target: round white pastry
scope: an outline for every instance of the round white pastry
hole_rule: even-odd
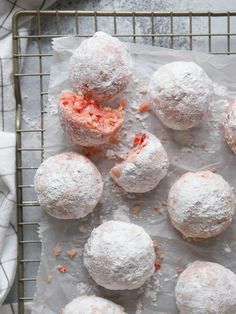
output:
[[[149,86],[149,95],[151,100],[150,104],[152,109],[163,124],[172,129],[177,130],[183,130],[191,128],[199,124],[203,117],[207,112],[213,96],[213,86],[212,82],[202,68],[193,62],[187,62],[180,61],[169,63],[160,67],[154,74],[151,79]]]
[[[96,101],[103,102],[109,102],[114,99],[126,89],[131,80],[133,69],[133,65],[131,57],[125,45],[119,40],[103,32],[96,32],[93,37],[83,41],[73,54],[70,61],[70,76],[72,84],[77,92],[81,92],[85,95],[90,97]]]
[[[74,299],[69,303],[66,306],[63,311],[63,314],[125,314],[125,313],[122,307],[110,301],[100,297],[92,296],[82,296]]]
[[[42,209],[52,216],[61,219],[75,219],[84,217],[90,213],[101,199],[103,188],[102,176],[96,167],[89,159],[82,155],[72,152],[67,152],[53,156],[44,161],[37,170],[34,181],[35,185],[35,190]]]
[[[193,238],[207,238],[216,236],[223,232],[229,225],[234,214],[235,202],[234,194],[229,184],[225,181],[221,175],[215,174],[209,171],[202,171],[194,173],[189,172],[180,177],[170,189],[168,197],[168,211],[172,225],[186,237]]]
[[[229,146],[232,151],[236,154],[236,102],[232,102],[227,108],[226,107],[225,114],[222,125],[223,129],[224,136],[225,140]]]
[[[169,165],[167,153],[158,138],[151,134],[146,131],[139,135],[140,141],[135,138],[134,143],[137,144],[131,151],[126,159],[122,163],[118,164],[111,169],[110,173],[115,182],[125,190],[125,191],[135,193],[142,193],[147,192],[155,188],[159,183],[167,174]]]
[[[143,228],[134,224],[118,221],[108,221],[93,230],[84,250],[84,264],[92,278],[94,279],[97,284],[111,290],[136,289],[143,285],[146,280],[154,273],[155,253],[152,240],[149,235],[145,232]]]
[[[221,265],[216,263],[196,261],[186,268],[179,277],[176,287],[175,292],[177,305],[180,312],[180,314],[236,314],[236,276],[233,272]]]

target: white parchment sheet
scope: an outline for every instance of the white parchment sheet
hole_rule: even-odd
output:
[[[178,313],[175,303],[174,290],[179,271],[195,260],[206,260],[220,263],[236,272],[236,218],[224,234],[216,238],[199,242],[186,241],[169,223],[166,206],[167,195],[170,187],[180,175],[186,172],[215,167],[233,187],[236,187],[236,158],[228,148],[223,139],[220,128],[220,122],[224,109],[228,102],[236,98],[236,57],[230,56],[215,56],[206,54],[166,49],[156,47],[128,44],[135,66],[135,79],[126,92],[120,97],[128,100],[126,120],[124,128],[120,133],[121,142],[104,148],[104,157],[92,157],[93,161],[101,172],[104,180],[104,193],[101,201],[92,214],[82,220],[62,221],[50,217],[45,214],[41,222],[40,231],[43,244],[42,261],[40,265],[33,314],[43,314],[60,313],[61,309],[76,296],[87,294],[95,294],[112,300],[122,305],[128,314]],[[157,241],[161,267],[145,285],[139,289],[132,291],[110,291],[97,286],[89,276],[82,263],[83,247],[93,228],[110,219],[129,221],[143,226],[153,239]],[[208,117],[197,127],[187,131],[172,131],[165,128],[151,112],[139,113],[138,106],[148,99],[144,93],[153,72],[160,66],[169,62],[180,61],[194,61],[202,67],[214,82],[214,99]],[[168,153],[171,164],[168,175],[153,191],[141,195],[129,194],[125,193],[113,183],[109,176],[109,170],[115,163],[120,162],[132,145],[132,141],[135,131],[140,131],[145,129],[154,134],[161,139]],[[68,79],[68,67],[71,54],[82,39],[71,37],[55,39],[53,43],[54,55],[52,59],[49,92],[49,102],[45,124],[46,131],[45,140],[46,157],[68,150],[73,150],[63,133],[57,115],[57,106],[60,92],[64,89],[73,89]],[[74,258],[69,258],[66,251],[71,249],[76,249],[77,254]],[[60,273],[56,267],[61,264],[68,268],[68,273]],[[56,257],[53,253],[53,248],[58,245],[61,249],[61,254]]]

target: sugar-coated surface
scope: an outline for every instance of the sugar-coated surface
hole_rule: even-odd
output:
[[[41,164],[36,173],[35,178],[35,190],[42,209],[52,216],[61,219],[72,219],[81,218],[89,214],[94,208],[102,196],[103,184],[101,175],[95,165],[86,157],[72,152],[67,152],[50,157]]]
[[[169,165],[167,153],[158,138],[148,132],[142,132],[146,137],[143,144],[140,145],[140,148],[135,147],[129,154],[127,159],[122,162],[111,169],[110,173],[112,177],[118,185],[128,192],[138,193],[142,193],[147,192],[155,188],[162,179],[166,176],[168,169]]]
[[[150,81],[149,88],[149,95],[151,99],[151,105],[154,112],[162,122],[163,124],[172,129],[177,130],[183,130],[191,128],[197,125],[202,119],[208,110],[213,94],[213,84],[203,69],[193,62],[176,61],[176,62],[169,63],[162,66],[155,72]]]
[[[223,127],[223,131],[225,139],[231,150],[236,154],[236,102],[232,102],[226,109],[225,114],[222,125]]]
[[[96,283],[108,289],[113,290],[135,289],[143,285],[146,280],[154,273],[155,253],[152,241],[149,235],[145,232],[143,228],[137,225],[119,221],[108,221],[93,230],[84,250],[84,264],[92,278],[96,281]]]
[[[236,314],[236,276],[233,272],[221,265],[216,263],[196,261],[187,267],[180,276],[177,283],[175,291],[177,305],[180,311],[180,314]]]
[[[216,236],[223,232],[227,228],[231,221],[234,213],[235,205],[235,198],[232,190],[229,184],[224,180],[222,176],[213,173],[209,171],[201,171],[194,173],[188,172],[178,179],[170,189],[168,197],[168,210],[171,222],[175,228],[181,232],[185,237],[196,238],[206,238]]]
[[[93,37],[86,40],[76,49],[70,60],[70,76],[72,84],[77,91],[89,96],[95,100],[101,102],[111,101],[127,88],[132,76],[133,66],[132,60],[130,55],[124,44],[119,40],[103,32],[96,32]]]
[[[63,311],[63,314],[125,314],[123,308],[116,304],[106,299],[94,296],[84,296],[73,299],[69,304],[67,304]]]

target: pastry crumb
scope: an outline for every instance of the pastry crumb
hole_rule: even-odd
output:
[[[153,246],[156,247],[158,246],[158,241],[154,239],[152,242],[153,242]]]
[[[56,255],[56,257],[60,255],[62,251],[60,246],[58,245],[57,244],[55,248],[53,248],[53,253],[55,257]]]
[[[132,206],[131,209],[132,213],[136,215],[138,215],[140,213],[141,209],[140,205],[138,204],[136,204]]]
[[[64,265],[58,265],[57,268],[57,270],[63,273],[67,273],[68,271],[67,267]]]
[[[73,249],[67,251],[67,255],[71,258],[72,258],[77,255],[77,250]]]
[[[142,113],[147,112],[149,109],[149,104],[147,102],[143,102],[143,103],[139,105],[139,111]]]

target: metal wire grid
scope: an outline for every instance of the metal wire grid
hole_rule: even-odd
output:
[[[234,51],[232,45],[232,40],[236,35],[236,31],[232,32],[232,19],[236,16],[236,12],[142,12],[86,11],[18,11],[13,18],[13,41],[14,73],[15,93],[17,106],[16,111],[16,131],[17,135],[16,146],[16,166],[17,174],[16,178],[17,192],[18,249],[18,291],[19,313],[24,313],[24,306],[26,301],[31,301],[35,290],[35,283],[38,266],[40,259],[40,253],[34,254],[36,246],[41,245],[37,233],[40,218],[39,209],[37,219],[33,221],[26,219],[30,211],[37,209],[39,205],[36,199],[27,199],[24,191],[33,190],[33,179],[35,171],[44,157],[44,117],[46,113],[45,108],[48,93],[47,88],[48,84],[49,70],[45,71],[43,64],[45,59],[51,58],[52,54],[49,40],[53,38],[68,35],[73,35],[81,37],[89,37],[93,35],[94,31],[101,30],[107,31],[107,29],[101,29],[98,24],[100,18],[104,18],[113,22],[111,31],[112,35],[135,42],[140,38],[145,38],[153,45],[158,44],[157,38],[168,39],[161,43],[168,48],[173,48],[175,38],[184,38],[188,41],[188,45],[187,49],[193,49],[195,39],[199,37],[206,39],[207,49],[209,53],[220,54],[236,54],[236,46]],[[32,79],[37,76],[38,100],[31,104],[39,109],[39,120],[36,128],[31,128],[24,127],[23,118],[23,112],[28,109],[24,104],[24,100],[22,96],[24,93],[22,79],[27,78]],[[212,33],[212,18],[225,18],[226,24],[226,31],[222,33]],[[34,17],[33,30],[31,34],[21,34],[19,30],[22,19],[26,19]],[[32,40],[37,43],[37,50],[32,53],[31,52],[21,53],[22,40]],[[175,22],[176,18],[188,18],[188,29],[183,32],[179,33],[175,31]],[[74,27],[67,33],[61,33],[60,28],[60,21],[65,17],[74,21]],[[217,37],[222,37],[227,40],[223,51],[212,50],[212,40]],[[205,19],[206,25],[206,31],[202,33],[194,30],[193,23],[193,18],[200,18]],[[30,60],[38,65],[38,71],[26,72],[21,66],[21,59],[25,58],[25,63]],[[136,23],[139,18],[145,18],[149,20],[151,26],[146,30],[136,30]],[[132,28],[125,33],[119,33],[118,28],[123,19],[129,19]],[[88,19],[92,19],[93,29],[85,30],[81,30],[80,23],[82,18]],[[166,18],[167,28],[162,31],[156,31],[156,23],[158,18]],[[39,141],[37,147],[27,145],[29,137],[33,137],[36,134]],[[31,240],[25,237],[27,227],[33,229],[36,235]],[[46,19],[50,22],[52,27],[42,29],[42,19]],[[34,263],[34,273],[32,277],[28,274],[27,269]],[[46,40],[47,50],[46,53],[42,47],[45,47],[44,42]],[[25,174],[28,179],[27,183],[23,182]],[[27,152],[33,158],[25,158]],[[40,155],[34,160],[35,153]],[[37,159],[37,164],[33,163]]]

